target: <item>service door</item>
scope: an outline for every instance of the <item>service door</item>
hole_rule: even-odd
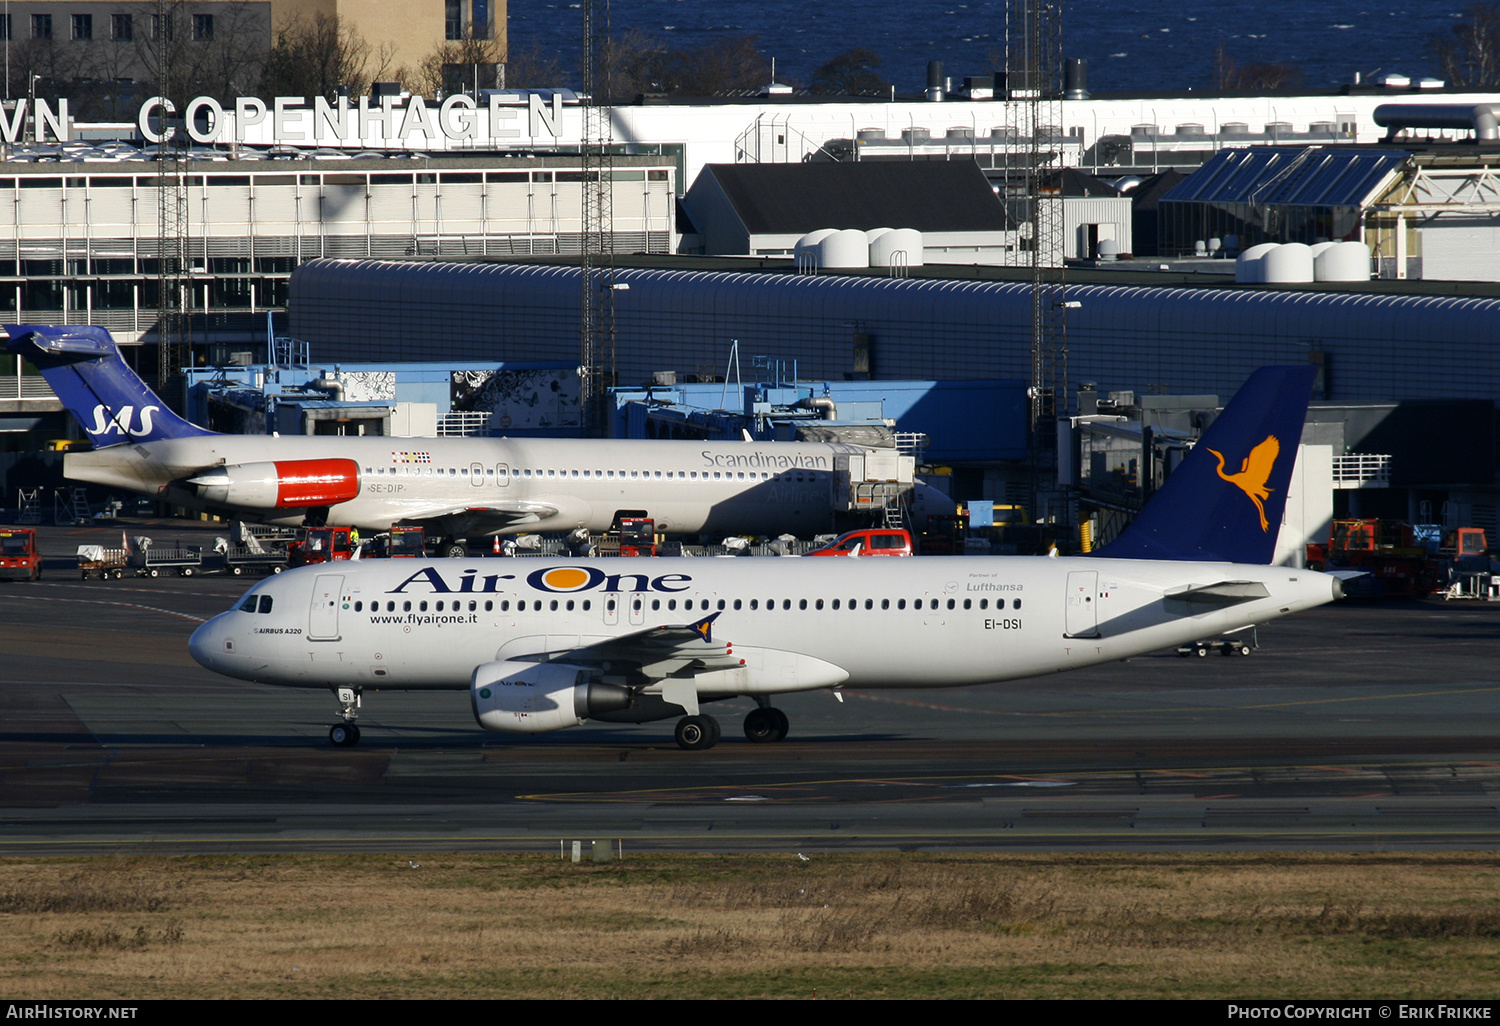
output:
[[[336,641],[340,639],[339,628],[339,611],[342,598],[342,587],[343,575],[323,574],[315,578],[309,613],[308,638],[313,641]]]
[[[1097,637],[1097,571],[1075,571],[1068,573],[1067,581],[1065,637]]]

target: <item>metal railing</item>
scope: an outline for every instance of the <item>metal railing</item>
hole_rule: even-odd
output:
[[[1355,453],[1341,456],[1335,456],[1332,461],[1332,476],[1334,489],[1381,488],[1390,488],[1390,472],[1391,454],[1361,454]]]
[[[437,427],[438,437],[463,437],[484,436],[488,434],[488,428],[492,415],[489,411],[477,411],[475,412],[450,412],[439,419]]]

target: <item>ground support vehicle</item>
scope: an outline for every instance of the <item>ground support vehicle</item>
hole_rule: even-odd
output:
[[[295,567],[328,562],[349,560],[353,557],[357,544],[354,537],[355,529],[347,526],[308,528],[302,540],[292,542],[288,547],[288,566]]]
[[[202,546],[165,548],[147,544],[140,544],[138,557],[132,560],[136,576],[153,578],[172,573],[185,578],[201,571],[203,564]]]
[[[245,547],[231,547],[223,553],[225,569],[232,575],[255,574],[264,575],[282,572],[287,566],[287,554],[285,550],[262,549],[256,550]]]
[[[1255,648],[1252,644],[1239,639],[1224,638],[1222,639],[1203,640],[1179,646],[1176,651],[1179,656],[1186,657],[1192,656],[1204,657],[1215,651],[1224,656],[1250,656]]]
[[[904,529],[873,528],[845,532],[829,545],[807,552],[805,556],[850,556],[871,557],[914,556],[914,544],[911,534]]]
[[[41,578],[41,558],[37,548],[35,530],[27,528],[0,528],[0,580],[22,580],[35,581]]]
[[[657,544],[654,518],[621,517],[619,521],[619,554],[624,557],[646,556],[648,557],[657,555]]]
[[[78,547],[77,558],[82,581],[95,577],[104,580],[112,577],[118,579],[130,568],[130,552],[125,548],[111,548],[94,545],[82,545]]]
[[[1403,522],[1369,519],[1349,519],[1333,521],[1327,544],[1309,543],[1306,552],[1306,565],[1309,570],[1360,570],[1364,575],[1350,580],[1346,586],[1350,597],[1419,597],[1440,590],[1445,584],[1437,555],[1423,542],[1419,528]]]

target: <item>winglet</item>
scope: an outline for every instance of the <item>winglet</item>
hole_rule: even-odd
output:
[[[1236,562],[1246,564],[1270,564],[1274,552],[1316,369],[1310,366],[1263,367],[1252,375],[1143,510],[1115,540],[1093,554],[1102,557]]]
[[[180,418],[127,366],[108,330],[93,326],[4,325],[9,338],[5,348],[33,363],[98,449],[124,443],[213,434]]]
[[[705,643],[712,643],[711,632],[712,623],[721,615],[721,612],[715,612],[688,626],[702,637]]]

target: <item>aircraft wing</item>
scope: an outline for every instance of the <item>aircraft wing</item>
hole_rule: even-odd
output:
[[[405,514],[400,522],[404,525],[432,527],[446,534],[458,536],[482,536],[545,522],[559,515],[562,510],[550,503],[521,500],[487,503],[483,505],[435,508],[427,511]]]
[[[733,653],[733,644],[712,641],[712,624],[720,614],[716,612],[692,624],[657,626],[614,638],[601,639],[557,654],[533,656],[581,666],[597,667],[612,672],[627,672],[655,680],[670,677],[690,677],[698,674],[737,668],[744,662]],[[513,653],[510,658],[528,658]]]

